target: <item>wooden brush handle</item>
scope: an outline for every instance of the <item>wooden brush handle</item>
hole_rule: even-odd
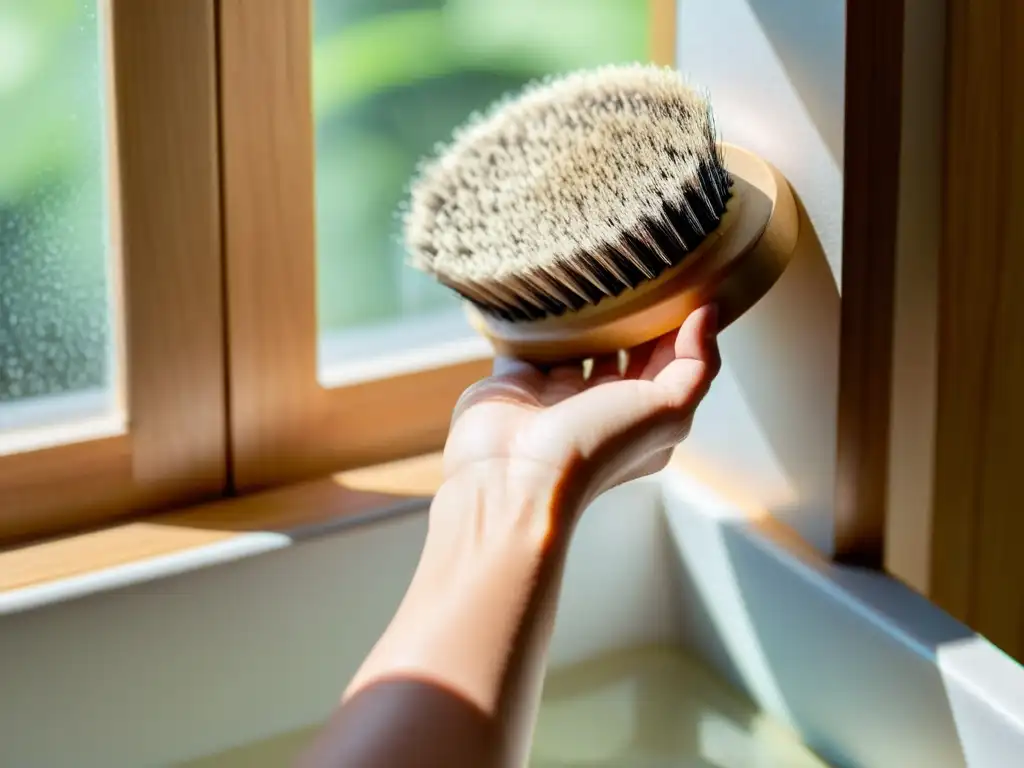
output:
[[[724,144],[725,165],[734,179],[733,194],[721,223],[693,253],[655,279],[578,311],[534,321],[503,321],[466,305],[471,324],[491,342],[497,354],[543,364],[582,359],[614,353],[652,340],[680,326],[691,312],[712,300],[719,305],[719,325],[723,328],[739,317],[765,295],[790,263],[798,246],[800,221],[795,200],[786,180],[774,166],[744,149]]]

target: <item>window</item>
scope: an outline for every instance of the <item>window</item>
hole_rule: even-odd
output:
[[[7,443],[28,442],[27,428],[58,425],[98,416],[115,416],[110,428],[116,431],[115,381],[117,372],[111,294],[113,266],[109,237],[107,202],[108,166],[100,37],[95,1],[73,4],[68,13],[49,3],[22,2],[6,3],[0,11],[0,124],[0,170],[0,428]]]
[[[224,486],[225,460],[215,104],[214,17],[209,3],[197,0],[168,4],[157,1],[75,0],[60,3],[19,0],[0,8],[0,274],[0,540],[15,540],[93,523],[128,512],[180,504],[220,494]]]
[[[15,0],[0,7],[0,398],[0,543],[21,540],[341,469],[436,450],[444,440],[450,408],[464,387],[489,370],[487,347],[468,330],[457,302],[432,281],[404,267],[396,215],[416,162],[470,113],[537,77],[603,62],[668,58],[674,42],[673,25],[657,23],[675,4],[661,0],[531,0],[510,4],[478,0],[47,0]]]
[[[316,136],[317,289],[320,381],[329,386],[403,366],[395,356],[404,352],[405,367],[423,367],[438,357],[482,356],[487,350],[471,331],[454,296],[427,276],[405,267],[395,216],[417,163],[468,116],[536,77],[609,62],[642,60],[648,57],[648,7],[633,0],[495,3],[490,0],[422,0],[366,3],[349,0],[315,0],[313,7],[313,100]],[[384,357],[383,366],[365,365]]]
[[[652,49],[652,9],[655,5],[632,0],[496,3],[485,0],[318,0],[310,4],[260,0],[228,0],[221,5],[222,108],[233,478],[239,490],[251,489],[334,468],[392,459],[439,448],[447,430],[450,408],[466,385],[488,372],[488,350],[464,325],[458,303],[431,281],[404,268],[395,216],[416,162],[470,113],[533,78],[604,61],[649,59]]]

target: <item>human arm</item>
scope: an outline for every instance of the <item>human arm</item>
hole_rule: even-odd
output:
[[[719,369],[714,310],[705,308],[692,314],[679,332],[631,352],[627,370],[621,375],[614,359],[596,361],[591,378],[584,380],[581,366],[558,366],[546,372],[517,361],[498,360],[494,375],[468,389],[455,410],[444,456],[445,479],[431,504],[426,541],[412,582],[392,621],[347,688],[337,712],[300,764],[304,768],[424,767],[509,768],[525,763],[535,720],[562,573],[573,528],[587,504],[607,489],[665,467],[673,447],[686,436],[694,410]]]

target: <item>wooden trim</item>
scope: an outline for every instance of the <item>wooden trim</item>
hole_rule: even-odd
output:
[[[846,554],[876,557],[880,530],[885,534],[884,568],[1017,658],[1024,658],[1024,561],[1020,556],[1024,519],[1019,513],[1020,462],[1024,449],[1024,305],[1019,300],[1024,284],[1024,128],[1024,15],[1018,1],[904,0],[902,96],[876,72],[885,65],[895,72],[896,23],[890,3],[850,5],[849,34],[873,40],[871,47],[850,46],[849,88],[860,56],[870,56],[875,79],[864,79],[848,97],[846,247],[844,256],[839,518],[856,521]],[[894,166],[893,144],[902,132],[902,155]],[[901,126],[892,125],[897,103],[902,102]],[[944,75],[944,92],[935,80]]]
[[[940,261],[938,401],[936,415],[933,537],[929,588],[931,597],[1018,659],[1024,658],[1024,567],[1019,553],[1024,531],[1020,511],[1020,463],[1024,450],[1024,411],[1020,402],[1024,383],[1024,314],[1019,298],[1024,288],[1021,254],[1024,250],[1024,189],[1020,176],[1024,170],[1024,15],[1016,0],[983,3],[949,0],[948,134],[946,164],[945,238]]]
[[[219,7],[224,211],[230,405],[234,484],[240,490],[286,481],[314,472],[318,427],[326,405],[317,381],[313,122],[311,92],[311,8],[307,0],[223,0]]]
[[[490,371],[490,360],[474,360],[345,387],[325,390],[317,380],[314,136],[311,81],[312,68],[311,3],[288,0],[223,0],[220,6],[221,99],[231,419],[234,486],[243,493],[329,472],[414,455],[442,447],[451,409],[463,389]],[[668,64],[674,44],[674,2],[653,1],[656,58]]]
[[[980,4],[948,0],[947,124],[943,245],[939,261],[938,371],[934,458],[934,504],[931,511],[930,564],[914,585],[964,622],[970,622],[975,589],[975,572],[987,420],[982,399],[986,397],[992,359],[1005,210],[998,200],[1003,187],[1002,156],[1006,142],[1000,115],[1003,85],[1001,51],[1002,1]],[[903,552],[891,552],[891,567],[898,575],[906,566]]]
[[[104,8],[111,56],[115,151],[115,241],[120,249],[128,427],[128,435],[0,457],[0,489],[5,501],[0,520],[0,541],[49,534],[74,526],[91,525],[131,511],[177,505],[218,495],[226,482],[222,336],[214,14],[212,0],[108,0]]]
[[[489,370],[486,361],[445,366],[419,373],[328,390],[318,384],[314,207],[314,132],[311,97],[311,3],[286,0],[225,0],[220,4],[221,100],[225,214],[232,453],[234,486],[242,492],[268,487],[340,469],[399,458],[440,448],[446,434],[450,411],[462,390]]]
[[[938,277],[943,228],[944,137],[946,118],[945,79],[946,41],[945,0],[905,0],[903,92],[898,239],[895,280],[891,394],[884,552],[886,570],[921,591],[927,591],[932,533],[933,482],[936,404],[938,316]]]
[[[417,499],[427,501],[441,484],[441,454],[431,454],[404,461],[375,466],[231,500],[225,500],[86,533],[0,552],[0,592],[47,584],[163,556],[172,555],[237,538],[253,532],[289,532],[310,526],[328,524]]]
[[[1020,296],[1024,295],[1024,212],[1024,10],[1019,2],[1001,2],[1001,97],[999,101],[999,183],[989,190],[990,210],[998,210],[1002,217],[1001,240],[993,257],[998,287],[990,339],[987,387],[980,400],[986,416],[977,533],[974,598],[970,620],[980,631],[1018,659],[1024,659],[1024,566],[1020,550],[1024,539],[1024,521],[1020,515],[1021,461],[1024,454],[1024,309]],[[977,241],[963,251],[949,250],[943,255],[952,271],[954,258],[963,270],[963,255],[979,248]],[[964,206],[967,189],[960,189],[957,203]],[[937,583],[937,598],[943,599],[942,583]],[[963,163],[965,147],[960,146],[958,158]],[[966,306],[958,314],[966,314]]]
[[[221,100],[231,419],[234,488],[244,492],[343,469],[439,450],[446,436],[450,411],[463,389],[491,370],[486,358],[334,389],[320,387],[317,378],[314,140],[311,79],[311,3],[307,0],[223,0],[220,5]],[[675,56],[675,0],[651,0],[654,60],[669,64]]]
[[[843,241],[835,538],[836,557],[880,566],[884,534],[888,460],[890,390],[900,159],[904,0],[864,0],[847,6],[846,93],[845,118]]]
[[[114,0],[113,26],[122,226],[121,236],[125,289],[129,413],[133,450],[133,476],[151,498],[174,505],[221,493],[225,477],[225,421],[220,218],[216,88],[215,19],[211,0]]]
[[[4,501],[0,518],[0,541],[12,541],[61,531],[97,521],[105,516],[104,509],[121,510],[130,508],[134,503],[136,490],[131,471],[131,438],[125,434],[111,437],[0,457],[0,484]]]
[[[649,0],[650,16],[650,58],[653,63],[665,66],[674,66],[676,62],[677,18],[677,0]]]

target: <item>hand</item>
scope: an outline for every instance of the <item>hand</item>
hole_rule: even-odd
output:
[[[558,366],[545,371],[517,360],[497,359],[493,375],[469,388],[456,406],[444,456],[445,476],[452,479],[485,471],[491,487],[503,483],[519,487],[538,484],[555,489],[570,502],[557,512],[564,519],[551,521],[569,529],[581,510],[600,493],[621,483],[659,471],[667,465],[673,448],[686,437],[696,408],[721,366],[716,341],[716,310],[709,306],[691,313],[680,330],[629,352],[627,369],[620,374],[617,357],[596,360],[589,378],[584,381],[582,364]]]
[[[580,511],[605,489],[664,468],[673,447],[687,435],[694,411],[719,369],[714,310],[704,308],[692,314],[679,331],[630,352],[627,370],[620,376],[616,359],[597,360],[586,382],[580,365],[557,366],[546,372],[518,361],[497,360],[494,375],[468,389],[456,407],[444,455],[446,478],[432,501],[426,541],[412,583],[388,628],[349,685],[337,716],[308,755],[307,765],[369,765],[492,766],[525,764],[540,696],[568,539]]]

